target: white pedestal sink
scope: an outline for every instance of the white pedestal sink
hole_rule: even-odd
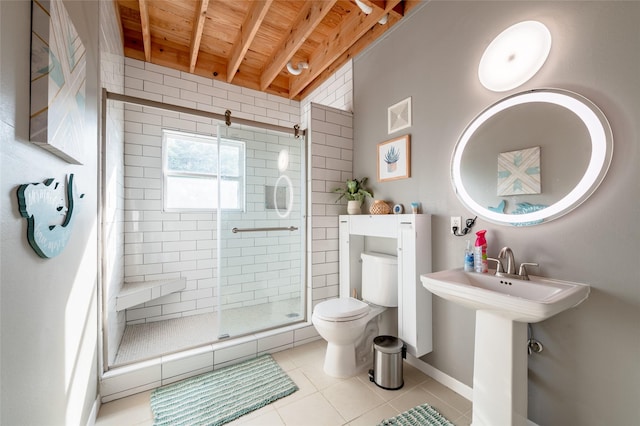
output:
[[[473,426],[518,426],[527,424],[527,324],[541,321],[579,304],[588,297],[591,288],[587,285],[529,275],[530,281],[497,277],[493,273],[481,274],[455,269],[421,275],[423,286],[432,293],[445,299],[476,310],[475,349],[473,387]]]

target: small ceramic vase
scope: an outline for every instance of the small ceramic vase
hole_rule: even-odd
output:
[[[348,214],[352,215],[355,214],[361,214],[361,210],[362,202],[361,200],[349,200],[347,204],[347,210]]]

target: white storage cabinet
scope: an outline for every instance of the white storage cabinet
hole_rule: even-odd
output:
[[[374,251],[398,255],[398,336],[407,346],[407,351],[414,356],[420,357],[432,351],[432,295],[421,284],[419,275],[431,272],[431,216],[424,214],[402,214],[398,215],[343,215],[339,216],[340,266],[340,297],[352,296],[354,289],[360,298],[361,292],[361,271],[360,254],[364,251]]]

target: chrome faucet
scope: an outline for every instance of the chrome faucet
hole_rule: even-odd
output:
[[[518,276],[523,280],[529,280],[529,277],[526,268],[526,266],[534,266],[538,267],[540,265],[537,263],[525,262],[520,264]]]
[[[508,274],[512,275],[516,273],[515,270],[515,263],[514,256],[512,250],[508,247],[503,247],[500,251],[497,258],[501,260],[505,258],[507,259],[507,267],[505,272]]]
[[[503,247],[500,251],[497,258],[487,258],[497,263],[495,275],[499,277],[503,277],[524,280],[529,280],[526,266],[540,266],[536,263],[525,262],[520,265],[518,273],[516,275],[516,266],[512,250],[508,247]],[[503,258],[507,260],[506,270],[505,270],[502,262]]]

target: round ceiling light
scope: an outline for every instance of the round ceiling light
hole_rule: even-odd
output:
[[[551,34],[545,25],[537,21],[524,21],[507,28],[492,41],[485,51],[480,62],[478,72],[479,79],[483,86],[490,90],[500,92],[515,88],[526,82],[537,73],[548,57],[551,47]]]

